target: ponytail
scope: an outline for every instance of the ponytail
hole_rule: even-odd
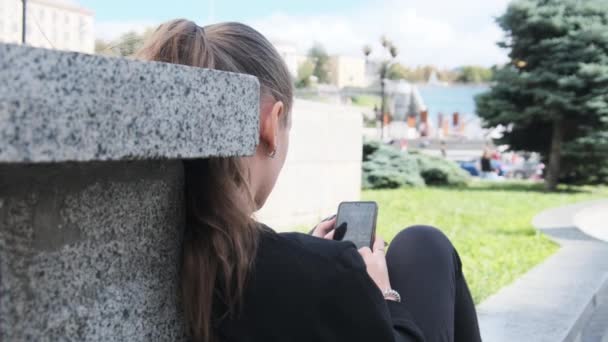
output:
[[[182,294],[185,313],[193,341],[214,341],[213,322],[229,315],[238,314],[246,284],[254,261],[260,232],[258,226],[251,217],[256,208],[248,186],[248,175],[241,159],[236,157],[184,160],[186,212],[186,230],[184,238],[182,264]],[[271,96],[285,105],[285,112],[289,114],[292,105],[293,89],[292,81],[286,66],[278,53],[265,37],[250,27],[239,23],[225,23],[201,27],[190,21],[179,19],[162,24],[147,41],[135,57],[139,59],[202,67],[252,75],[258,77],[261,87],[261,96]],[[289,115],[285,115],[285,120],[289,120]],[[223,313],[218,308],[225,308]]]

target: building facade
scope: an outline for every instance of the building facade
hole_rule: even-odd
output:
[[[94,16],[93,12],[82,7],[72,0],[28,0],[26,10],[26,44],[37,47],[56,49],[89,53],[93,53],[95,48],[94,21]],[[0,0],[0,42],[20,44],[22,40],[22,0]]]
[[[276,40],[272,40],[272,43],[277,51],[283,59],[290,73],[293,78],[297,78],[298,74],[298,70],[301,64],[307,60],[307,56],[298,53],[296,46],[292,43],[287,41]]]
[[[340,88],[349,87],[366,87],[368,84],[366,77],[366,68],[365,59],[361,58],[345,56],[331,56],[329,62],[329,73],[330,83]]]

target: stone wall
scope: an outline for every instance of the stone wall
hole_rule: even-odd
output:
[[[185,340],[178,300],[178,271],[181,235],[183,225],[182,170],[180,161],[150,162],[125,162],[0,166],[0,294],[0,335],[2,341],[42,340],[105,341],[138,341]]]
[[[362,135],[362,117],[361,110],[355,107],[333,105],[302,100],[296,100],[293,111],[293,123],[290,135],[290,146],[286,163],[273,192],[262,210],[256,215],[259,220],[278,230],[290,230],[314,225],[321,219],[336,212],[339,202],[359,200],[361,185]]]
[[[252,155],[258,142],[259,112],[259,84],[254,77],[161,63],[149,63],[0,44],[0,341],[178,341],[186,339],[178,294],[178,270],[183,218],[183,173],[181,159],[220,156]]]

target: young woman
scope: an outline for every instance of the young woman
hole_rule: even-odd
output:
[[[462,273],[458,255],[446,237],[437,229],[422,226],[408,228],[396,236],[387,252],[381,237],[372,248],[356,249],[351,242],[333,241],[335,218],[320,223],[311,236],[297,233],[278,234],[252,218],[254,212],[263,206],[273,187],[287,156],[293,99],[292,80],[282,59],[267,39],[250,27],[237,23],[225,23],[200,27],[188,20],[174,20],[160,26],[137,55],[138,59],[166,62],[253,75],[260,80],[260,143],[254,156],[243,158],[216,158],[184,161],[187,227],[183,247],[182,284],[184,309],[193,341],[348,341],[461,341],[472,342],[480,340],[475,309]]]
[[[491,164],[492,156],[490,150],[486,148],[483,152],[480,160],[481,166],[482,178],[486,178],[487,179],[492,178],[494,170]]]

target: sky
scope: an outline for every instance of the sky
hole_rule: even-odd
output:
[[[426,65],[430,64],[443,68],[451,68],[463,65],[476,65],[489,66],[507,61],[506,52],[495,45],[504,35],[495,22],[495,18],[504,12],[509,0],[249,0],[176,0],[170,1],[149,0],[78,0],[81,5],[95,12],[97,38],[111,40],[130,30],[141,31],[149,27],[154,27],[164,21],[179,17],[190,19],[202,25],[224,21],[238,21],[251,25],[273,41],[294,45],[299,53],[304,54],[316,42],[321,43],[329,53],[353,56],[362,56],[362,47],[368,43],[372,47],[372,58],[384,58],[379,41],[382,34],[390,39],[399,50],[398,61],[409,66]]]

